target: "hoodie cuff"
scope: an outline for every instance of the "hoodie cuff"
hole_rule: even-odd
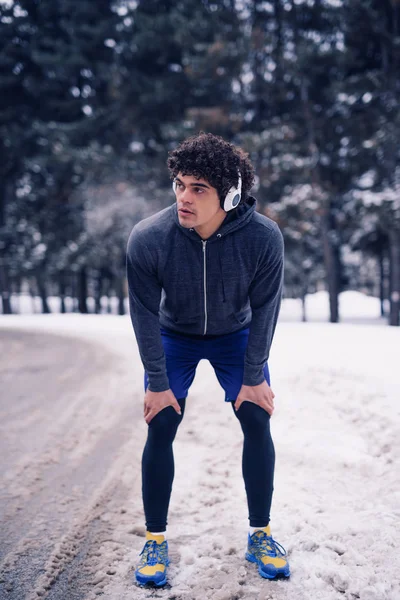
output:
[[[245,364],[244,369],[243,381],[243,385],[251,386],[255,386],[261,384],[264,380],[265,382],[264,367],[260,366]]]
[[[149,382],[148,389],[153,392],[161,392],[170,389],[170,386],[168,378],[166,374],[148,374]]]

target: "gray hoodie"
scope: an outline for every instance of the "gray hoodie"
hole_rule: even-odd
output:
[[[175,204],[140,222],[133,228],[127,245],[127,274],[129,289],[130,313],[143,365],[149,376],[149,390],[159,392],[169,388],[160,326],[183,334],[199,336],[228,334],[246,327],[250,329],[245,359],[243,385],[255,386],[264,381],[263,367],[267,361],[279,312],[283,277],[283,238],[276,223],[255,211],[256,200],[251,197],[234,211],[228,214],[221,226],[209,239],[203,241],[194,229],[187,229],[180,225]]]

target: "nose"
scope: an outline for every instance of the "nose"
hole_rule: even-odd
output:
[[[193,201],[190,189],[187,187],[181,192],[180,196],[180,200],[184,202],[185,203],[190,203],[190,205]]]

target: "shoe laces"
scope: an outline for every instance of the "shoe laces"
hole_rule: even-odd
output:
[[[286,552],[285,548],[272,538],[272,536],[268,536],[264,531],[258,531],[255,536],[253,533],[254,540],[252,539],[252,543],[256,548],[257,552],[262,556],[271,556],[269,557],[285,556]]]
[[[148,540],[145,545],[140,555],[142,556],[141,563],[152,566],[158,564],[166,564],[167,558],[167,545],[165,540],[162,544],[158,544],[155,540]]]

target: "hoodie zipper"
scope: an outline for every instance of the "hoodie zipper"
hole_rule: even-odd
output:
[[[202,240],[203,252],[203,268],[204,274],[203,278],[204,292],[204,311],[205,319],[204,330],[203,335],[206,335],[207,327],[207,322],[208,318],[207,313],[207,302],[206,281],[206,247],[207,241]]]

